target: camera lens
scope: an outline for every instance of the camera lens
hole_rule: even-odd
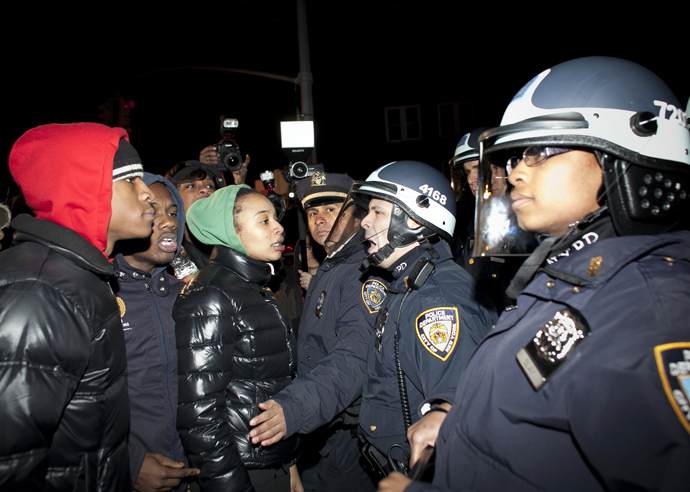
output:
[[[242,164],[241,157],[238,153],[228,153],[225,157],[224,163],[226,168],[231,171],[235,171],[240,169]]]
[[[305,163],[301,162],[298,162],[294,163],[291,169],[292,175],[296,178],[305,178],[308,174],[308,167]]]
[[[243,162],[239,147],[232,141],[226,139],[217,146],[220,160],[226,171],[236,171],[240,169]]]

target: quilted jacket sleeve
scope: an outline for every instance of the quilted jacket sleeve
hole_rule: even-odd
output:
[[[45,461],[63,411],[70,401],[88,364],[90,337],[86,322],[76,306],[62,295],[59,290],[40,282],[27,280],[0,287],[0,412],[0,488],[5,490],[26,480],[40,470],[35,479],[43,480]]]
[[[237,327],[235,313],[231,300],[220,290],[209,287],[199,287],[183,290],[174,307],[173,315],[176,325],[179,389],[178,430],[191,467],[199,468],[201,472],[198,478],[202,492],[254,491],[234,443],[231,429],[226,417],[226,391],[232,374],[234,346]]]

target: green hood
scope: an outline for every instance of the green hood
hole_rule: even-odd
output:
[[[222,188],[215,192],[210,197],[197,200],[186,213],[186,220],[189,229],[196,239],[207,245],[222,245],[247,255],[247,253],[236,234],[235,230],[233,212],[237,193],[242,188],[250,188],[246,185],[231,185]]]

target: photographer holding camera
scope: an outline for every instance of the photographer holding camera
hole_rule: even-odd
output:
[[[210,145],[201,150],[199,160],[202,164],[211,165],[218,165],[221,161],[217,145]],[[250,156],[246,154],[240,168],[236,170],[231,171],[236,185],[245,184],[249,164],[251,160]]]
[[[220,118],[221,124],[220,133],[223,138],[218,144],[205,147],[201,152],[199,161],[203,164],[216,166],[221,171],[231,171],[236,185],[244,184],[251,156],[247,155],[243,161],[239,146],[235,140],[235,134],[240,122],[234,118],[227,118],[222,114]],[[219,188],[226,185],[223,175],[222,174],[218,179]]]

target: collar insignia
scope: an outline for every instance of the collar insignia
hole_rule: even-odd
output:
[[[588,276],[592,277],[598,275],[603,261],[603,257],[602,256],[599,256],[591,258],[588,272]]]

